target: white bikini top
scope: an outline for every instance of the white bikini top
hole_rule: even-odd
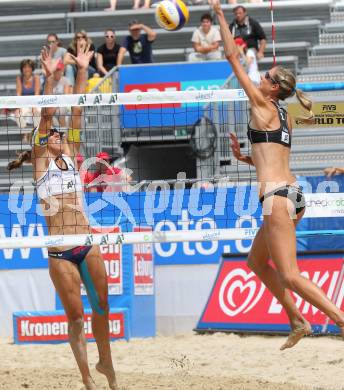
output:
[[[82,186],[80,177],[79,173],[75,168],[73,160],[69,156],[62,154],[62,158],[66,164],[68,169],[62,169],[58,167],[54,159],[51,159],[47,170],[36,182],[38,196],[42,199],[45,199],[51,196],[64,194],[69,193],[73,193],[82,191]]]

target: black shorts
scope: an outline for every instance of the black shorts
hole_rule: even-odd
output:
[[[77,265],[80,265],[86,257],[86,256],[91,249],[91,246],[78,246],[64,251],[53,252],[49,251],[48,252],[48,256],[59,259],[69,261]]]
[[[285,186],[277,188],[274,190],[263,195],[259,200],[262,205],[264,201],[267,198],[275,195],[278,196],[285,197],[292,201],[294,205],[295,209],[295,213],[298,214],[304,210],[306,206],[305,199],[304,195],[301,189],[298,187],[290,185],[285,185]]]

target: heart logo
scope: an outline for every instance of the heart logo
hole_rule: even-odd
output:
[[[242,312],[246,313],[254,307],[263,295],[265,288],[264,284],[260,283],[260,288],[257,294],[258,287],[256,281],[252,279],[256,275],[252,272],[247,273],[244,269],[234,269],[225,277],[219,291],[219,304],[223,312],[227,315],[232,317]],[[237,289],[239,289],[241,294],[246,293],[246,297],[242,303],[238,306],[234,299],[234,294]]]

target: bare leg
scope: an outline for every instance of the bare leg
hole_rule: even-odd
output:
[[[83,382],[87,390],[93,390],[97,388],[91,376],[88,364],[86,341],[84,332],[83,309],[80,293],[80,276],[77,267],[72,263],[66,260],[64,260],[49,258],[49,270],[51,278],[62,302],[68,319],[68,331],[70,344],[81,374]]]
[[[104,263],[101,257],[99,247],[93,247],[86,257],[88,269],[99,298],[99,305],[105,312],[104,316],[93,310],[92,315],[92,329],[97,345],[99,356],[99,361],[96,366],[96,369],[107,377],[110,389],[114,390],[118,390],[115,373],[112,361],[110,344],[109,339],[109,324],[108,291],[107,278]]]
[[[134,3],[132,8],[134,9],[138,9],[140,4],[140,1],[142,0],[134,0]]]
[[[319,309],[335,322],[339,326],[344,338],[344,313],[338,308],[335,305],[318,286],[308,279],[301,275],[297,264],[296,253],[296,243],[295,228],[292,219],[290,219],[286,206],[285,198],[275,196],[273,200],[273,207],[271,215],[264,216],[264,233],[270,254],[280,276],[284,286],[295,292],[308,302]]]
[[[248,258],[248,265],[255,273],[270,291],[279,301],[287,313],[292,331],[289,336],[286,342],[281,346],[281,350],[292,347],[305,335],[311,333],[311,327],[299,311],[295,304],[295,303],[288,290],[284,287],[280,278],[275,269],[271,267],[268,261],[270,256],[264,235],[264,223],[259,230],[255,238],[250,252]]]
[[[108,11],[115,11],[116,9],[117,4],[117,0],[110,0],[110,7],[103,10]]]

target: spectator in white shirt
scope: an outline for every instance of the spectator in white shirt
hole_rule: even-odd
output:
[[[261,80],[259,71],[258,70],[256,51],[254,48],[247,48],[247,43],[240,37],[236,38],[235,37],[235,42],[238,48],[242,62],[245,67],[247,71],[247,73],[251,81],[257,86],[259,85]]]
[[[191,40],[193,44],[194,52],[190,53],[189,57],[189,61],[194,62],[202,61],[217,60],[221,59],[221,54],[220,47],[221,37],[218,29],[212,25],[213,21],[212,16],[208,13],[206,13],[201,16],[201,23],[200,27],[195,30]]]

